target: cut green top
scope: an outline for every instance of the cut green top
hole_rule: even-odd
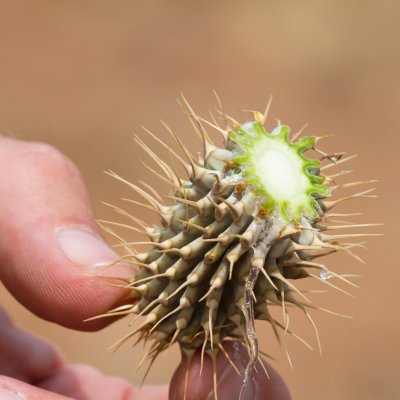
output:
[[[237,127],[234,131],[230,131],[230,136],[238,146],[238,154],[234,159],[235,168],[240,169],[247,184],[251,186],[255,193],[264,198],[263,206],[268,214],[277,209],[286,221],[299,223],[302,215],[309,218],[316,218],[318,214],[315,208],[317,198],[330,196],[330,190],[324,183],[324,178],[319,175],[320,161],[307,158],[303,153],[314,146],[316,138],[312,136],[304,137],[296,142],[291,142],[289,138],[290,128],[285,125],[280,125],[269,134],[260,122],[251,121]]]

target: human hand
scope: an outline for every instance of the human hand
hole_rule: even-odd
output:
[[[121,303],[126,293],[122,290],[102,284],[95,274],[104,275],[103,266],[118,257],[102,239],[95,221],[87,192],[80,173],[71,161],[54,148],[45,144],[24,142],[0,136],[0,230],[0,276],[3,283],[15,298],[28,309],[43,319],[77,330],[99,330],[110,321],[99,320],[83,323],[85,319],[103,313]],[[5,313],[0,311],[0,399],[52,400],[67,398],[82,400],[141,400],[167,400],[167,386],[145,386],[139,390],[120,378],[106,377],[92,367],[81,365],[68,365],[54,346],[14,326]],[[212,399],[212,362],[206,358],[202,374],[199,375],[199,356],[195,356],[188,375],[189,400]],[[278,375],[268,366],[271,377],[268,381],[262,373],[257,374],[252,382],[253,399],[290,399],[289,393]],[[221,353],[217,361],[219,399],[229,398],[233,400],[240,390],[242,379]],[[171,380],[170,399],[181,400],[184,394],[186,363],[184,359]],[[233,361],[242,373],[245,368],[247,353],[242,345],[227,343],[226,347]],[[117,264],[107,268],[109,276],[131,276],[133,270],[127,265]]]

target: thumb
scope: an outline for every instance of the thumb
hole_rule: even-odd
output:
[[[83,324],[84,319],[104,312],[118,303],[125,294],[123,290],[104,285],[104,280],[94,275],[123,276],[132,276],[132,271],[128,265],[118,265],[104,269],[104,265],[118,258],[102,239],[97,228],[87,192],[82,177],[73,163],[56,149],[45,144],[23,142],[0,136],[0,278],[9,291],[26,307],[42,318],[73,328],[83,330],[96,329],[105,324],[104,320]]]
[[[222,345],[226,355],[219,351],[216,358],[215,367],[216,384],[214,387],[213,378],[214,370],[211,358],[205,353],[203,367],[201,371],[201,351],[197,351],[191,362],[184,357],[173,377],[171,382],[169,394],[171,400],[182,400],[186,399],[195,400],[237,400],[242,389],[245,369],[249,360],[247,348],[237,341],[224,341]],[[253,370],[248,384],[242,395],[243,400],[265,400],[272,399],[287,400],[291,399],[288,389],[280,376],[264,361],[259,360]],[[218,396],[214,396],[216,388]],[[267,377],[264,367],[267,372],[269,377]]]

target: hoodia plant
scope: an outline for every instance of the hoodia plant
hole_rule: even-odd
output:
[[[260,358],[254,324],[255,319],[268,321],[291,363],[281,334],[288,333],[310,346],[289,328],[288,311],[291,305],[301,310],[314,328],[319,346],[318,330],[309,312],[315,309],[332,312],[310,303],[307,291],[298,287],[297,281],[308,278],[344,292],[346,291],[331,281],[337,280],[356,287],[348,275],[339,274],[328,268],[319,260],[323,257],[340,250],[359,260],[353,251],[364,244],[353,241],[374,234],[347,233],[335,234],[335,230],[366,227],[377,224],[358,224],[340,220],[357,214],[340,214],[332,209],[347,199],[374,197],[369,189],[341,197],[333,196],[343,188],[356,187],[373,181],[344,183],[337,182],[349,171],[340,170],[341,164],[353,158],[340,153],[327,154],[316,147],[322,137],[302,136],[302,131],[292,134],[289,127],[280,123],[270,132],[264,126],[269,106],[264,113],[250,111],[252,119],[242,124],[218,109],[218,117],[210,122],[196,115],[183,96],[182,107],[202,144],[201,156],[191,154],[176,134],[165,124],[180,149],[180,155],[151,132],[146,131],[150,138],[163,146],[165,155],[156,155],[151,146],[136,136],[136,141],[154,162],[152,166],[145,165],[153,174],[170,185],[171,193],[161,198],[158,190],[143,182],[139,185],[129,182],[111,171],[112,176],[125,183],[145,200],[144,204],[132,198],[127,201],[154,211],[161,219],[160,226],[150,226],[120,207],[113,207],[135,225],[109,222],[105,228],[116,236],[127,252],[120,258],[139,267],[130,280],[120,279],[121,286],[131,289],[131,302],[108,312],[107,316],[135,314],[143,317],[136,328],[118,342],[119,345],[131,337],[152,342],[144,359],[151,365],[159,354],[177,341],[188,360],[187,368],[196,350],[200,348],[202,361],[206,353],[214,362],[214,397],[218,396],[215,362],[217,353],[221,352],[232,362],[224,349],[224,340],[240,340],[248,346],[250,357],[243,379],[244,390],[254,365]],[[130,243],[113,232],[111,225],[143,232],[149,241]],[[223,146],[217,146],[206,131],[212,128],[222,137]],[[269,312],[274,305],[282,307],[283,317],[278,319]],[[186,171],[187,177],[183,178],[176,173],[177,162]],[[137,252],[134,246],[149,245],[147,252]],[[165,205],[166,198],[173,204]]]

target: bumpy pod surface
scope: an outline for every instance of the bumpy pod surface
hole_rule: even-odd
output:
[[[134,249],[135,243],[127,242],[117,235],[128,253],[121,258],[139,266],[135,276],[123,286],[131,288],[132,303],[110,311],[107,315],[135,314],[144,317],[139,326],[118,342],[120,343],[136,335],[142,340],[153,340],[147,355],[151,364],[161,352],[177,341],[189,359],[199,347],[213,357],[219,351],[224,351],[222,343],[224,339],[241,340],[249,346],[251,359],[247,373],[258,357],[257,342],[254,329],[254,319],[268,321],[281,344],[280,331],[289,333],[302,340],[288,328],[287,305],[295,306],[302,310],[316,330],[308,310],[318,308],[310,303],[305,293],[295,285],[294,281],[309,277],[343,291],[327,279],[334,278],[355,286],[347,277],[327,269],[317,258],[341,250],[358,259],[351,249],[362,244],[347,242],[348,238],[365,235],[327,234],[328,230],[365,226],[346,222],[329,226],[328,220],[346,215],[332,213],[331,209],[339,203],[352,198],[369,197],[372,189],[329,201],[333,192],[340,188],[357,186],[368,182],[338,184],[334,181],[347,171],[326,176],[325,171],[352,158],[343,158],[343,153],[327,154],[316,148],[316,143],[322,138],[310,136],[300,138],[302,131],[292,135],[288,126],[280,124],[270,133],[264,126],[267,113],[252,112],[253,119],[242,124],[220,112],[224,127],[206,121],[195,114],[184,98],[186,112],[194,129],[202,140],[203,155],[195,158],[172,131],[166,126],[181,148],[183,158],[156,136],[146,132],[165,147],[167,156],[162,158],[155,154],[150,146],[137,137],[136,141],[155,162],[156,167],[147,167],[174,189],[169,198],[174,204],[166,206],[156,190],[145,183],[141,187],[111,173],[116,178],[126,183],[146,200],[146,204],[131,200],[136,204],[154,210],[161,218],[161,226],[151,228],[119,207],[114,208],[135,222],[149,238],[149,251],[139,253]],[[215,146],[204,127],[207,123],[222,135],[223,147]],[[186,169],[188,179],[177,177],[174,166],[163,160],[172,156]],[[273,318],[270,312],[271,304],[283,307],[283,323]]]

